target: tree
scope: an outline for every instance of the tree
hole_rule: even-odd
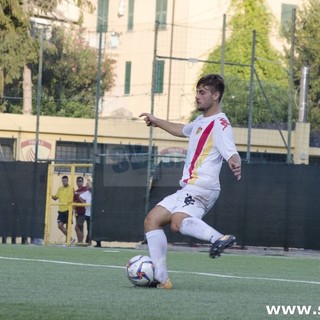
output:
[[[16,0],[1,0],[0,11],[0,49],[1,53],[0,56],[0,98],[3,98],[5,85],[13,83],[16,79],[21,78],[22,70],[26,64],[34,62],[37,58],[35,41],[29,35],[30,26],[28,18],[24,14],[20,1]],[[6,108],[6,101],[2,100],[2,104],[0,107],[2,111]]]
[[[52,33],[52,44],[45,42],[43,77],[43,91],[44,97],[41,108],[42,114],[83,117],[92,117],[95,100],[97,64],[97,50],[88,47],[81,37],[81,28],[74,28],[72,37],[55,28]],[[0,44],[3,55],[0,55],[0,90],[1,88],[1,69],[6,77],[3,82],[3,87],[10,97],[21,97],[23,91],[24,103],[26,100],[26,96],[33,97],[25,91],[33,90],[35,94],[38,70],[39,41],[31,36],[31,26],[29,22],[30,18],[33,14],[35,5],[43,15],[54,12],[61,0],[1,0],[0,11],[0,22],[3,26],[0,35],[3,40]],[[103,59],[102,67],[101,95],[112,86],[114,75],[112,71],[113,60]],[[14,99],[3,102],[2,111],[20,113],[30,108],[25,106],[21,109],[21,100]],[[76,4],[80,7],[92,10],[93,6],[89,0],[76,0]],[[77,23],[81,24],[82,20],[81,14]],[[50,60],[54,67],[45,60]],[[35,102],[33,108],[35,112]]]
[[[227,39],[225,49],[225,61],[234,65],[226,64],[224,69],[227,86],[225,97],[223,103],[224,112],[226,112],[234,125],[247,125],[248,116],[248,112],[250,69],[252,46],[252,36],[253,30],[256,30],[256,45],[255,49],[256,55],[255,68],[265,90],[269,89],[267,93],[270,105],[271,105],[277,118],[277,122],[283,122],[287,120],[288,75],[285,70],[285,61],[277,51],[272,48],[270,41],[270,32],[273,20],[271,15],[267,10],[263,0],[232,0],[230,10],[233,14],[228,25],[232,28],[232,33],[229,39]],[[255,82],[253,123],[256,124],[268,123],[272,122],[272,114],[269,110],[265,100],[262,95],[258,82]],[[219,63],[214,64],[210,63],[206,63],[202,70],[202,74],[213,73],[220,73],[220,68]],[[220,61],[222,47],[218,47],[209,54],[208,61]]]
[[[58,5],[62,0],[22,0],[23,4],[22,5],[24,13],[26,17],[32,17],[35,11],[45,16],[48,13],[54,14],[56,10]],[[22,110],[24,114],[32,114],[32,77],[31,70],[29,65],[25,64],[23,72],[23,110]],[[77,0],[76,3],[80,8],[87,8],[91,11],[93,10],[93,6],[91,4],[90,0]],[[79,17],[78,23],[81,24],[82,20],[82,12]],[[33,33],[34,29],[30,32]],[[69,22],[66,19],[65,22]]]
[[[41,111],[43,115],[73,116],[76,117],[93,117],[95,103],[97,84],[97,50],[88,46],[80,30],[74,30],[74,32],[66,31],[62,28],[53,28],[51,38],[44,48],[43,79],[42,83],[43,101]],[[114,60],[109,59],[104,56],[102,59],[102,65],[101,90],[102,94],[110,89],[114,84],[114,74],[113,70]]]
[[[301,9],[297,11],[295,42],[295,49],[296,51],[294,63],[295,85],[298,88],[300,84],[301,71],[303,66],[309,65],[310,69],[309,105],[309,119],[312,131],[316,131],[320,132],[320,52],[320,2],[317,0],[309,0]]]

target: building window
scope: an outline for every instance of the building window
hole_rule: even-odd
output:
[[[125,79],[124,94],[130,94],[131,80],[131,61],[127,61],[125,67]]]
[[[92,157],[93,145],[92,143],[80,142],[73,142],[57,141],[56,144],[56,153],[55,160],[61,162],[76,161],[80,162],[84,162],[91,161]]]
[[[14,161],[15,157],[14,147],[15,145],[15,139],[5,138],[0,138],[0,161]]]
[[[127,162],[126,167],[130,162],[130,167],[134,169],[140,167],[142,163],[147,165],[148,157],[148,146],[139,145],[123,144],[103,144],[103,152],[101,155],[102,160],[100,161],[101,163],[112,164],[118,165]],[[154,155],[156,149],[154,146],[152,151]]]
[[[155,74],[156,72],[155,85],[155,93],[163,93],[164,74],[164,69],[165,61],[163,60],[157,60],[156,63]]]
[[[134,16],[134,0],[129,0],[128,17],[128,22],[127,29],[128,31],[132,31],[133,30]]]
[[[288,4],[284,4],[283,2],[281,10],[281,32],[287,32],[290,30],[292,23],[292,15],[293,9],[297,8],[296,7],[296,5]]]
[[[119,33],[115,32],[111,32],[110,34],[109,47],[111,49],[117,49],[119,46],[120,42],[120,38]]]
[[[167,12],[167,0],[157,0],[156,3],[156,21],[159,23],[158,28],[160,29],[164,29],[166,28]]]
[[[97,21],[97,32],[107,32],[108,30],[108,14],[109,4],[109,0],[98,0],[98,4]]]
[[[93,147],[93,143],[79,142],[73,142],[57,141],[56,144],[55,163],[92,163]],[[92,168],[87,168],[80,167],[76,168],[76,173],[83,173],[92,172]],[[67,167],[57,167],[56,170],[58,171],[67,172],[71,169]]]
[[[149,146],[138,145],[108,144],[104,144],[104,151],[101,155],[100,163],[103,163],[107,165],[106,170],[106,174],[110,169],[114,172],[121,174],[126,172],[138,170],[143,169],[147,169],[148,165],[149,157]],[[153,147],[151,151],[151,159],[155,165],[157,151],[157,147]],[[112,181],[109,181],[109,176],[105,174],[104,178],[104,182],[108,185],[112,185]]]

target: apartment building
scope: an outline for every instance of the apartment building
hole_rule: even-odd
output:
[[[98,46],[97,20],[101,22],[103,31],[102,51],[116,60],[116,84],[113,89],[104,96],[100,112],[100,117],[137,118],[142,111],[152,111],[156,116],[176,121],[186,121],[194,108],[194,97],[195,85],[204,62],[208,59],[209,52],[221,45],[224,21],[227,25],[233,13],[230,0],[99,0],[95,2],[96,9],[91,15],[88,11],[84,11],[84,24],[87,29],[88,38],[91,45]],[[283,50],[284,41],[281,37],[281,27],[288,24],[292,18],[292,9],[301,6],[304,0],[265,0],[266,7],[273,17],[273,28],[270,34],[272,45],[279,51]],[[225,34],[227,38],[233,32],[227,26]],[[153,68],[155,63],[156,75]],[[154,87],[152,95],[152,86],[154,82]]]

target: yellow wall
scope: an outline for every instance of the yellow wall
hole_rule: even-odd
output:
[[[94,139],[94,127],[95,123],[94,119],[65,118],[40,116],[39,143],[39,159],[55,159],[56,141],[85,142],[92,143]],[[36,116],[11,114],[0,114],[0,138],[13,138],[17,140],[16,151],[16,160],[25,161],[32,161],[32,153],[34,153],[36,120]],[[149,146],[149,129],[141,119],[131,120],[109,119],[99,119],[98,126],[98,143],[109,144],[135,144]],[[251,152],[261,152],[286,154],[287,151],[278,130],[256,129],[252,129],[251,136]],[[159,153],[174,153],[174,149],[166,150],[169,148],[177,148],[175,151],[179,152],[180,148],[185,149],[187,144],[187,139],[174,137],[159,129],[154,128],[153,137],[153,144],[158,147]],[[304,136],[298,135],[297,137],[295,131],[292,132],[292,155],[295,151],[309,155],[320,155],[319,148],[309,148],[309,137],[301,127],[309,124],[300,124],[297,132],[301,132]],[[248,132],[246,128],[234,128],[234,134],[236,143],[239,151],[246,152],[247,148]],[[283,136],[287,141],[287,131],[282,131]],[[297,155],[295,159],[298,161],[300,157]]]

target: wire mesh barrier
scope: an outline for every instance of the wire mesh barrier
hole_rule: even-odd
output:
[[[252,46],[251,56],[238,56],[232,60],[227,60],[229,49],[227,42],[217,42],[223,35],[228,38],[232,34],[232,30],[224,29],[199,28],[170,24],[166,24],[166,30],[171,32],[161,32],[161,25],[156,23],[153,71],[152,98],[151,112],[170,120],[179,120],[188,121],[196,115],[194,102],[195,86],[199,77],[207,73],[219,73],[224,75],[226,82],[226,90],[223,100],[223,109],[234,127],[244,127],[248,129],[240,131],[242,136],[237,136],[237,140],[245,142],[240,146],[248,163],[254,163],[259,157],[250,154],[255,152],[255,141],[262,138],[268,141],[274,140],[275,145],[281,140],[281,152],[265,151],[264,154],[273,153],[273,158],[278,162],[294,163],[294,159],[291,153],[291,138],[293,127],[292,119],[297,117],[298,105],[296,94],[291,94],[289,71],[279,62],[279,58],[274,54],[274,61],[265,59],[256,54],[256,42],[265,35],[252,31]],[[270,136],[267,129],[263,132],[254,131],[253,128],[273,129],[278,131],[278,136],[274,135]],[[266,78],[264,73],[265,69],[274,70],[275,79]],[[291,108],[294,103],[296,108]],[[265,159],[271,158],[266,155]],[[308,140],[305,147],[309,144]]]
[[[47,164],[40,164],[25,162],[21,162],[9,161],[11,162],[0,161],[0,175],[1,173],[0,185],[2,191],[0,197],[0,236],[3,242],[10,241],[16,244],[16,238],[20,238],[23,244],[27,238],[34,239],[43,238],[45,214],[45,202],[47,179]]]
[[[320,224],[318,195],[320,191],[318,180],[318,166],[289,166],[285,164],[243,164],[242,180],[236,182],[227,165],[224,163],[220,176],[222,191],[216,204],[203,219],[221,232],[235,234],[237,238],[237,244],[242,248],[249,246],[320,249],[320,243],[317,236]],[[180,161],[173,162],[155,161],[152,172],[151,188],[147,189],[148,171],[143,154],[139,166],[130,169],[119,171],[119,163],[100,163],[95,165],[93,179],[94,184],[91,208],[91,240],[100,241],[116,241],[131,242],[144,241],[143,223],[146,213],[146,209],[150,209],[166,196],[176,191],[184,163]],[[46,243],[65,243],[66,237],[55,239],[46,228],[48,221],[45,214],[46,210],[51,210],[51,234],[57,232],[56,217],[57,206],[52,206],[51,196],[55,174],[48,175],[48,165],[22,162],[0,162],[0,171],[2,178],[0,182],[1,189],[8,191],[0,193],[0,237],[5,244],[7,237],[15,241],[16,237],[35,239],[49,239]],[[175,233],[165,228],[169,243],[184,243],[190,245],[199,244],[198,240]],[[69,233],[74,237],[74,223]],[[61,175],[56,177],[60,181]]]
[[[320,188],[317,182],[316,173],[319,167],[313,166],[288,166],[284,164],[273,165],[257,164],[243,165],[243,179],[237,184],[225,163],[221,175],[222,192],[216,206],[206,215],[205,220],[222,232],[236,234],[240,247],[251,246],[282,247],[286,248],[291,247],[320,249],[320,243],[317,238],[316,231],[320,224],[317,196]],[[114,171],[111,164],[96,166],[96,187],[94,192],[93,233],[93,239],[109,241],[144,241],[143,222],[145,214],[146,189],[142,182],[147,180],[147,167],[141,168],[120,173]],[[155,162],[147,208],[150,209],[166,196],[176,191],[179,187],[178,182],[181,176],[183,162],[161,162]],[[174,234],[166,227],[168,242],[193,244],[199,241],[179,234]]]

